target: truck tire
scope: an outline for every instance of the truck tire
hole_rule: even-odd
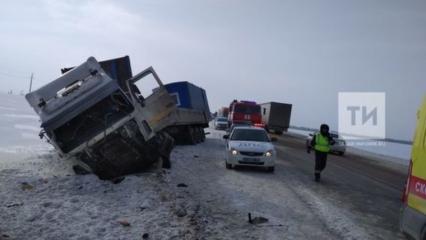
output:
[[[225,162],[226,169],[232,169],[232,165]]]
[[[267,171],[272,173],[273,171],[274,173],[275,167],[269,167],[268,166]]]
[[[280,130],[276,130],[275,133],[278,135],[282,135],[283,133],[284,132]]]
[[[188,127],[188,144],[193,145],[197,143],[196,140],[196,135],[193,127],[189,126]]]
[[[270,130],[266,124],[264,128],[269,134],[270,132]]]
[[[195,137],[195,141],[196,143],[200,143],[201,141],[201,134],[200,127],[195,127],[194,129]]]
[[[205,141],[205,137],[204,130],[202,127],[198,127],[198,131],[200,140],[199,142],[201,143]]]
[[[166,157],[161,157],[162,163],[162,168],[169,169],[171,168],[171,163],[170,158]]]
[[[201,138],[202,138],[201,142],[205,142],[206,136],[205,135],[204,128],[200,127],[201,134]]]
[[[106,180],[111,179],[118,176],[120,174],[115,172],[114,171],[114,167],[108,162],[96,155],[95,155],[91,157],[85,153],[78,155],[79,159],[82,163],[90,168],[90,171],[97,175],[101,180]]]

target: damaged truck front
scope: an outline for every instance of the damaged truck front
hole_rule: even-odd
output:
[[[170,153],[173,147],[174,141],[164,130],[172,121],[171,117],[176,108],[175,102],[164,87],[160,79],[152,68],[147,69],[127,80],[124,86],[120,86],[117,81],[108,76],[94,57],[90,57],[86,62],[74,68],[52,82],[26,95],[26,99],[40,117],[43,136],[59,151],[60,155],[65,157],[74,156],[78,159],[83,167],[95,173],[102,179],[111,179],[123,175],[139,171],[158,161],[162,162],[164,167],[168,167]],[[160,87],[149,96],[142,96],[134,83],[151,74]]]

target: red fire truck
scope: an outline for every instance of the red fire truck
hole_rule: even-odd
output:
[[[256,102],[250,101],[239,101],[235,100],[230,103],[229,110],[228,119],[230,126],[235,123],[240,124],[248,124],[260,127],[264,127],[264,124],[262,122],[261,109],[260,105],[256,104]]]

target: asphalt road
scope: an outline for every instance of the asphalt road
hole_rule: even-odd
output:
[[[307,154],[304,145],[304,139],[288,135],[281,136],[276,144],[278,155],[275,172],[271,173],[255,168],[239,168],[231,170],[225,169],[224,158],[225,143],[221,136],[221,132],[213,130],[206,142],[195,146],[179,146],[172,153],[172,167],[170,180],[172,184],[185,183],[188,188],[178,188],[177,195],[182,197],[186,203],[197,210],[194,219],[200,239],[404,239],[398,228],[398,219],[401,193],[405,180],[405,171],[402,167],[384,164],[373,159],[350,154],[341,157],[330,155],[327,167],[320,183],[313,182],[314,154]],[[255,225],[247,223],[247,214],[269,219],[267,223]]]
[[[340,208],[350,210],[354,215],[359,216],[358,223],[366,228],[377,228],[378,231],[383,230],[388,234],[389,239],[401,237],[399,231],[399,212],[401,204],[401,196],[404,188],[406,177],[407,167],[391,163],[384,164],[382,160],[349,153],[343,156],[329,155],[326,169],[322,175],[322,180],[319,187],[327,189],[328,194],[322,197],[328,198],[336,204]],[[305,146],[305,139],[289,134],[280,137],[276,145],[280,161],[288,161],[297,172],[300,178],[304,178],[304,181],[313,181],[314,153],[307,154]]]

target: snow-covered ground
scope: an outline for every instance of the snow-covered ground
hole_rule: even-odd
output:
[[[38,138],[38,118],[27,105],[23,96],[0,95],[0,186],[0,239],[145,239],[183,239],[393,239],[400,239],[400,235],[380,225],[380,216],[365,215],[355,209],[333,185],[326,187],[313,184],[312,180],[286,159],[279,159],[274,174],[259,171],[245,170],[237,171],[225,169],[223,158],[224,151],[223,132],[211,130],[205,143],[194,146],[177,146],[171,154],[172,167],[170,171],[152,169],[142,173],[128,176],[119,184],[100,180],[93,175],[76,176],[71,169],[72,163],[59,158],[52,147]],[[261,224],[248,224],[248,212],[254,217],[265,217],[268,221]],[[280,146],[284,152],[292,152],[287,146]]]
[[[209,130],[211,133],[206,142],[196,146],[184,146],[176,148],[172,155],[175,160],[171,173],[171,179],[188,184],[188,191],[195,204],[199,205],[199,215],[205,224],[201,224],[203,236],[207,239],[372,239],[403,239],[400,234],[384,229],[381,222],[381,216],[370,215],[356,209],[346,198],[334,183],[319,185],[313,182],[310,175],[305,175],[286,158],[294,157],[290,147],[282,146],[276,146],[286,153],[276,163],[275,173],[268,173],[259,169],[243,168],[229,170],[225,168],[224,157],[225,142],[221,139],[223,134],[221,131]],[[253,225],[247,223],[248,213],[255,217],[263,217],[269,219],[265,224]],[[362,201],[374,201],[372,196],[367,195]],[[294,154],[298,156],[307,156],[303,150],[302,155]]]
[[[171,184],[167,172],[156,169],[147,172],[126,177],[124,181],[119,184],[114,184],[108,181],[101,181],[95,175],[75,176],[72,170],[72,161],[67,161],[60,159],[50,145],[38,138],[39,126],[38,118],[25,101],[23,96],[15,96],[0,94],[0,181],[0,239],[129,239],[141,239],[144,234],[151,239],[194,239],[196,233],[195,229],[196,225],[192,219],[196,211],[182,201],[186,194],[178,191],[176,185]]]

